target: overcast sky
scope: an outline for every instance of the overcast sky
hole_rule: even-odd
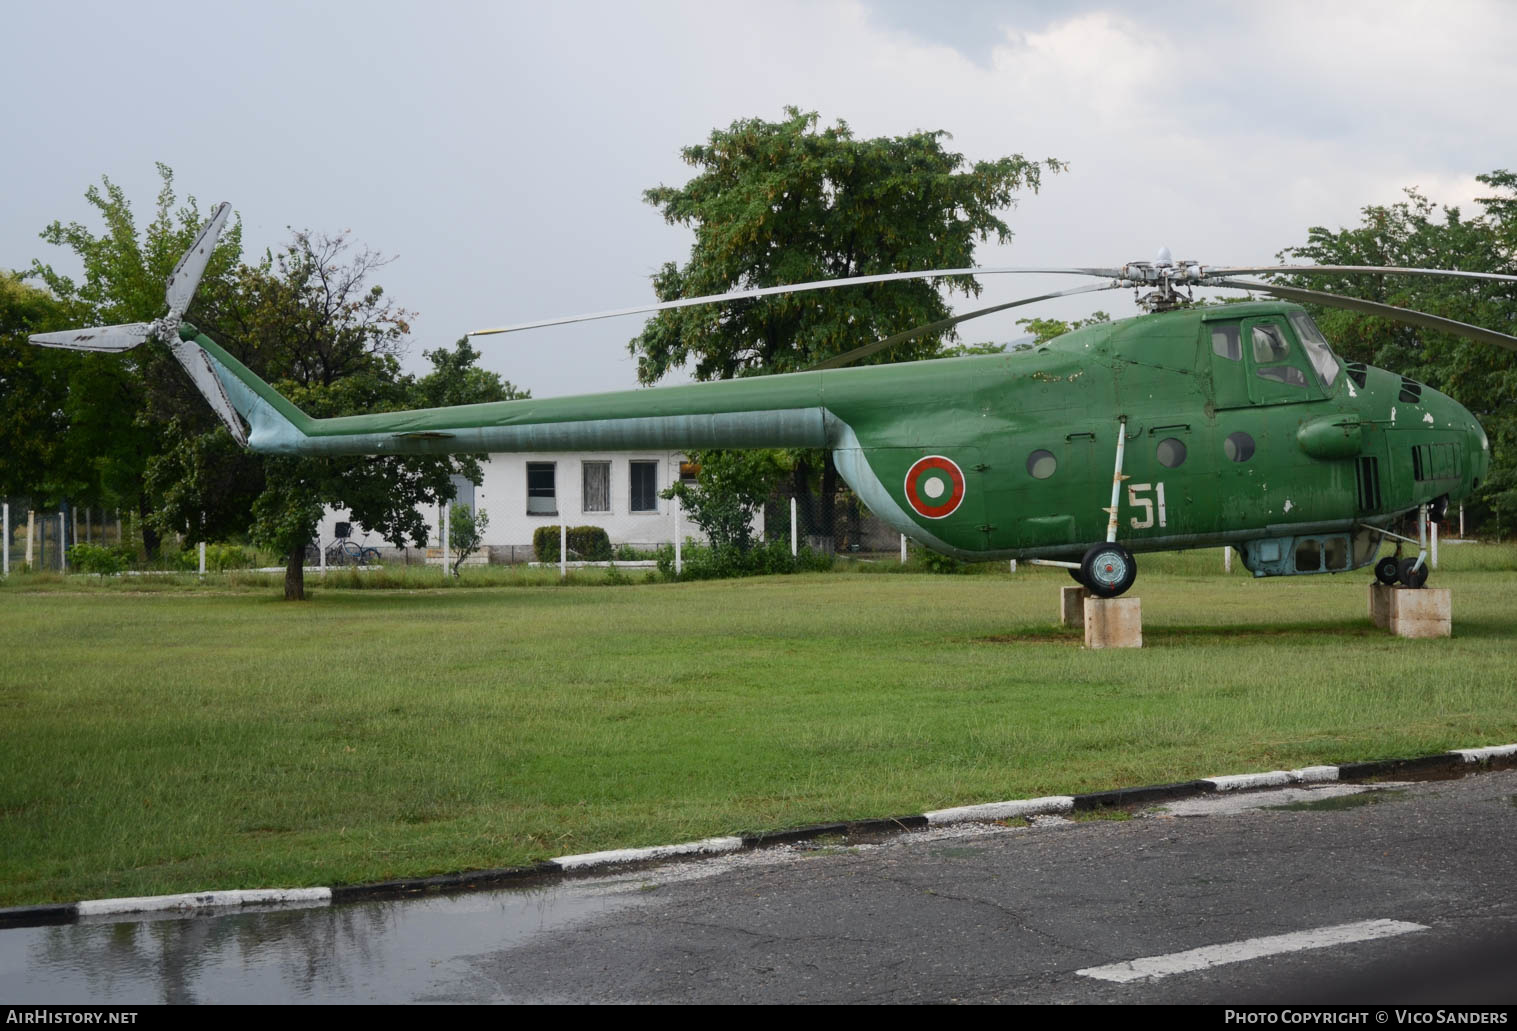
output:
[[[861,137],[943,128],[972,161],[1015,153],[1071,163],[1008,216],[1017,237],[1009,247],[982,246],[979,264],[1109,264],[1149,259],[1162,243],[1178,257],[1223,264],[1268,261],[1316,225],[1354,225],[1362,205],[1393,202],[1411,185],[1441,203],[1471,205],[1478,173],[1517,166],[1512,99],[1517,93],[1517,5],[1510,0],[1423,2],[1120,3],[869,0],[800,3],[560,2],[101,2],[12,3],[3,12],[0,267],[25,268],[35,256],[68,268],[68,256],[36,238],[51,219],[92,221],[82,193],[104,173],[126,189],[144,220],[156,191],[155,160],[172,166],[180,192],[235,205],[251,254],[288,239],[288,227],[351,231],[355,240],[398,257],[378,278],[395,300],[416,312],[411,359],[472,329],[651,301],[650,273],[665,260],[685,260],[690,240],[640,200],[644,188],[689,178],[678,151],[742,117],[778,118],[787,103],[847,121]],[[635,367],[624,347],[642,323],[632,318],[480,340],[485,364],[542,397],[635,386]],[[1076,283],[988,278],[978,306]],[[1015,312],[967,325],[966,340],[1016,338]],[[1070,318],[1093,306],[1131,315],[1127,293],[1038,311]]]

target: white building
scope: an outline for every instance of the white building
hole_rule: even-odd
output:
[[[550,452],[493,454],[482,465],[483,479],[478,486],[456,477],[457,501],[489,515],[484,543],[492,549],[517,549],[516,554],[495,555],[500,561],[523,560],[538,527],[559,525],[604,527],[612,544],[647,546],[672,543],[676,537],[700,536],[689,520],[675,511],[679,504],[659,495],[680,478],[683,466],[687,478],[694,475],[680,452]],[[350,520],[345,510],[329,510],[320,528],[323,545],[333,540],[337,523]],[[439,543],[440,505],[422,508],[429,528],[429,545]],[[365,543],[382,548],[389,545],[372,537]],[[756,528],[762,532],[762,512],[756,518]],[[354,528],[354,540],[362,538],[362,529]]]

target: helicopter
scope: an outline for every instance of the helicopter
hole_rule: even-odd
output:
[[[1425,525],[1479,488],[1490,470],[1490,442],[1475,417],[1453,398],[1395,373],[1339,359],[1301,302],[1366,312],[1516,350],[1515,336],[1393,306],[1238,276],[1320,271],[1443,276],[1517,282],[1517,276],[1447,270],[1317,265],[1207,266],[1160,251],[1155,260],[1112,267],[997,267],[908,271],[772,286],[476,331],[475,336],[849,285],[962,275],[1051,273],[1098,278],[1101,282],[1013,300],[874,340],[802,372],[616,392],[318,419],[307,416],[183,317],[231,207],[221,204],[168,278],[166,315],[147,323],[32,335],[34,345],[121,352],[154,336],[166,343],[236,442],[258,453],[303,455],[439,454],[583,449],[828,448],[843,480],[881,521],[934,551],[965,560],[1016,559],[1060,567],[1097,597],[1118,597],[1133,585],[1141,552],[1232,546],[1255,577],[1344,572],[1373,563],[1387,538],[1397,551],[1375,565],[1379,582],[1420,588],[1427,580]],[[852,364],[906,340],[995,312],[1063,296],[1128,288],[1146,314],[1076,330],[1033,348],[1006,353],[866,366]],[[1196,307],[1194,288],[1225,288],[1273,295],[1273,300]]]

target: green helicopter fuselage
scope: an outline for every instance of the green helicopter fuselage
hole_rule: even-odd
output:
[[[1116,537],[1133,553],[1234,543],[1256,573],[1337,571],[1365,564],[1375,554],[1367,532],[1438,498],[1458,502],[1487,477],[1490,445],[1473,415],[1446,395],[1387,371],[1339,362],[1302,308],[1281,301],[1174,310],[1084,328],[1037,347],[1000,354],[798,373],[589,395],[322,419],[307,417],[208,338],[186,324],[179,335],[203,348],[231,404],[248,424],[252,450],[286,454],[371,454],[791,447],[830,448],[840,474],[871,510],[899,532],[959,559],[1022,558],[1075,559],[1107,537],[1119,431],[1124,436]]]

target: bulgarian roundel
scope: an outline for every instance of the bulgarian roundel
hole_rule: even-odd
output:
[[[907,472],[904,485],[906,499],[915,513],[930,519],[941,519],[953,513],[961,504],[965,495],[965,478],[959,466],[944,456],[931,455],[917,460]]]

